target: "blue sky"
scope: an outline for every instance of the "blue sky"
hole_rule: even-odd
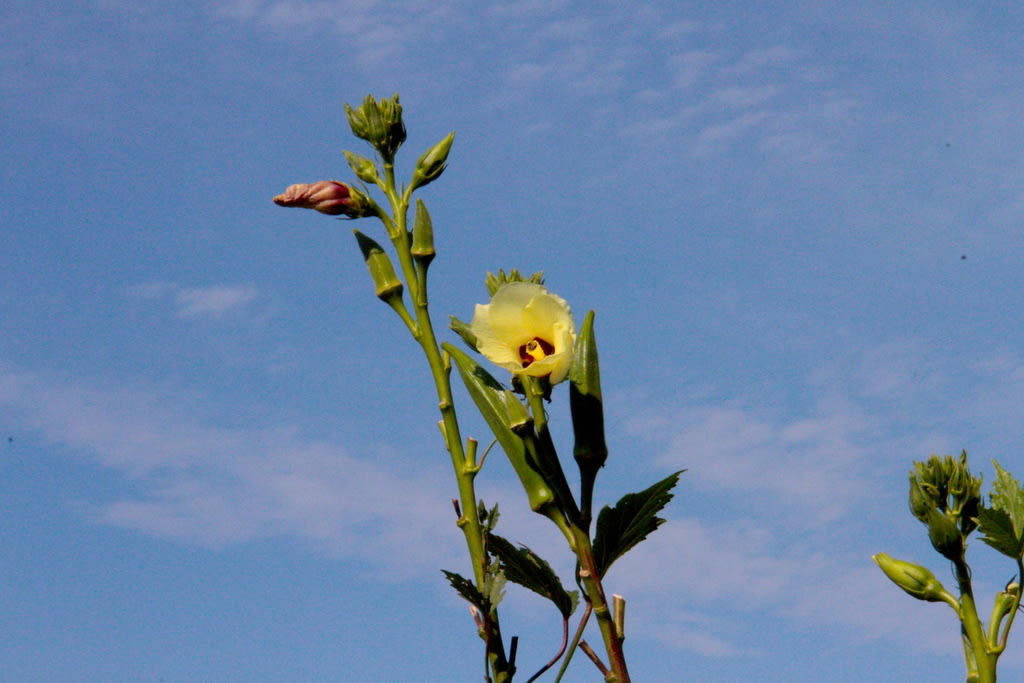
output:
[[[947,572],[904,503],[911,460],[968,449],[975,467],[990,474],[993,457],[1021,476],[1024,391],[1021,309],[1024,202],[1024,104],[1020,5],[939,2],[769,3],[208,0],[184,3],[114,0],[8,0],[0,11],[0,174],[0,437],[0,660],[11,683],[130,681],[479,681],[478,645],[466,607],[447,588],[438,569],[466,570],[448,499],[455,493],[425,369],[393,316],[374,297],[348,226],[311,212],[280,210],[269,199],[290,183],[349,177],[341,150],[367,151],[348,131],[342,104],[400,92],[409,132],[405,163],[452,129],[458,134],[445,177],[424,191],[438,234],[432,305],[436,316],[470,318],[488,269],[539,270],[577,313],[596,309],[612,456],[597,487],[604,503],[687,467],[662,529],[611,571],[607,586],[628,598],[627,650],[638,681],[962,681],[956,621],[945,606],[914,602],[888,583],[868,558],[880,550]],[[509,467],[493,457],[480,481],[480,494],[502,506],[504,535],[531,543],[568,576],[572,570],[553,531],[525,510]],[[558,630],[553,609],[515,592],[507,599],[505,631],[520,634],[522,668],[545,661]],[[986,604],[1014,570],[976,542],[978,591]],[[1024,675],[1019,633],[1001,663],[1007,680]],[[567,681],[597,680],[582,658]],[[552,411],[568,454],[568,427],[557,401]],[[485,436],[465,404],[467,432]]]

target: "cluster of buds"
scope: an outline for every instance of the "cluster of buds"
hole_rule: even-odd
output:
[[[955,561],[963,558],[967,536],[977,528],[977,520],[982,504],[981,491],[982,479],[971,474],[967,467],[967,456],[965,452],[955,459],[951,456],[933,456],[926,462],[916,462],[910,474],[909,503],[912,514],[928,527],[930,540],[934,548],[946,558]]]
[[[358,137],[370,143],[381,155],[386,162],[392,162],[398,149],[406,139],[406,130],[402,116],[402,109],[397,93],[390,98],[375,99],[371,93],[364,98],[363,104],[357,108],[345,105],[346,112],[352,132]]]

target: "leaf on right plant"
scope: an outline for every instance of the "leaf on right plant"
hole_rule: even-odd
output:
[[[625,495],[614,507],[604,506],[598,516],[593,547],[596,564],[600,575],[604,576],[609,568],[616,560],[642,541],[665,521],[657,515],[673,497],[671,491],[677,483],[680,475],[684,470],[680,470],[641,492]]]
[[[978,518],[979,530],[982,535],[981,540],[1002,554],[1018,560],[1024,557],[1024,490],[1011,474],[1002,468],[997,462],[993,461],[997,473],[991,495],[991,506],[981,509]]]

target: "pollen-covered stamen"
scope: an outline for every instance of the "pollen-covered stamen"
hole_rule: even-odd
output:
[[[533,363],[553,354],[555,350],[553,345],[540,337],[535,337],[525,344],[519,347],[518,352],[524,368],[528,367]]]

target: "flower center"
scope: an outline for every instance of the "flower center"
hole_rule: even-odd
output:
[[[523,369],[529,366],[533,363],[553,354],[555,350],[553,345],[545,340],[538,337],[535,337],[525,344],[520,346],[518,350]]]

